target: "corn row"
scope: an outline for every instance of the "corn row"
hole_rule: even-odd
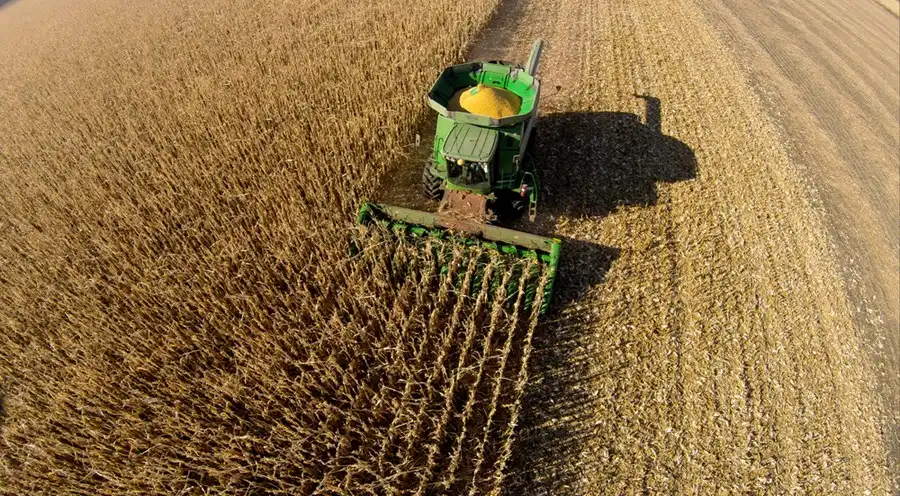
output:
[[[537,325],[540,306],[544,294],[543,289],[549,280],[546,271],[541,277],[539,284],[535,303],[530,316],[527,331],[523,345],[522,357],[511,401],[508,407],[510,411],[510,418],[501,437],[503,441],[502,451],[497,461],[493,472],[494,476],[493,488],[489,494],[493,496],[499,495],[502,489],[506,466],[512,451],[513,442],[515,438],[514,434],[521,406],[521,402],[528,377],[528,362],[532,348],[532,339]]]
[[[450,353],[455,336],[455,331],[458,325],[460,316],[466,304],[466,300],[471,290],[471,283],[477,267],[478,256],[470,258],[467,270],[463,278],[462,287],[457,296],[449,323],[444,331],[444,335],[432,373],[428,378],[425,389],[425,395],[421,403],[412,429],[407,432],[404,462],[409,463],[414,449],[413,445],[419,436],[426,410],[430,406],[432,395],[436,388],[434,384],[445,371],[444,362]],[[435,327],[434,313],[430,325]]]
[[[441,278],[441,284],[437,294],[436,307],[432,312],[430,318],[433,318],[435,310],[445,305],[453,283],[453,276],[457,271],[461,258],[459,252],[454,251],[448,267],[448,273]],[[376,463],[379,468],[379,472],[383,473],[384,459],[391,450],[394,442],[394,436],[397,432],[399,426],[403,425],[403,415],[406,411],[400,411],[394,416],[385,436]],[[419,364],[423,362],[432,333],[425,330],[415,358],[415,363]],[[406,382],[400,404],[407,404],[414,388],[414,377],[410,377]],[[420,295],[424,298],[430,286],[425,286],[424,291],[420,291]]]
[[[398,363],[406,368],[408,380],[406,380],[400,400],[400,404],[407,404],[412,390],[413,378],[407,367],[400,348],[408,345],[412,346],[415,341],[405,338],[414,327],[416,317],[420,315],[425,309],[425,300],[431,296],[429,290],[432,286],[433,281],[438,277],[439,266],[431,255],[433,247],[430,242],[425,246],[426,268],[415,296],[415,301],[410,312],[404,319],[401,332],[401,343],[392,352],[389,363]],[[385,472],[384,461],[388,451],[388,447],[393,441],[400,416],[400,412],[393,412],[392,420],[384,435],[382,444],[378,452],[378,456],[374,463],[381,475]],[[422,342],[415,354],[414,363],[419,363],[427,343],[428,333],[423,333]]]
[[[470,390],[462,415],[462,425],[459,436],[454,442],[455,446],[451,455],[449,467],[445,471],[445,475],[441,485],[444,491],[449,490],[455,479],[462,457],[467,429],[467,423],[474,407],[479,386],[481,382],[486,362],[494,358],[489,354],[493,337],[497,329],[502,306],[497,303],[491,313],[490,324],[482,345],[481,359],[478,363],[478,367],[475,380]],[[500,286],[496,289],[495,301],[500,302],[505,300],[508,285],[513,274],[513,270],[507,270],[504,274]],[[475,324],[474,315],[468,325],[471,329]],[[476,458],[474,466],[478,466],[480,462]],[[480,455],[480,450],[476,450],[476,453]],[[491,423],[489,417],[487,425]]]
[[[421,475],[416,492],[417,496],[423,494],[432,474],[440,445],[445,433],[444,429],[452,413],[453,406],[452,402],[460,377],[465,371],[465,367],[469,354],[469,350],[480,327],[475,324],[475,318],[481,314],[483,308],[487,301],[494,270],[497,265],[496,259],[492,257],[484,271],[482,282],[474,307],[470,309],[469,325],[465,326],[466,334],[463,345],[459,352],[458,363],[456,367],[456,372],[451,379],[449,385],[444,388],[444,403],[442,413],[432,433],[432,443],[428,450],[428,456],[424,472]],[[480,253],[473,256],[473,268],[472,273],[474,274],[475,263],[481,257]],[[458,322],[454,322],[449,329],[455,329]],[[465,284],[468,289],[471,280],[467,280]]]
[[[475,451],[475,467],[473,475],[467,482],[467,486],[472,485],[468,496],[473,496],[479,493],[478,481],[485,461],[485,452],[490,442],[490,436],[493,419],[497,410],[503,386],[503,382],[508,358],[512,349],[518,323],[518,317],[525,293],[525,284],[534,262],[529,260],[521,272],[516,299],[509,320],[508,331],[503,350],[500,356],[500,363],[494,377],[492,388],[493,394],[489,404],[489,410],[486,421],[483,427],[481,439]],[[495,315],[499,315],[503,310],[498,307],[494,308]]]

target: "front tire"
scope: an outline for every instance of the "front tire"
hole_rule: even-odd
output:
[[[442,197],[444,192],[443,183],[443,179],[439,176],[435,175],[429,164],[424,167],[422,178],[422,189],[425,196],[432,200],[440,200]]]

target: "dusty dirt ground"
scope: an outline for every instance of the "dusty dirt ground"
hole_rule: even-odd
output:
[[[471,59],[524,60],[531,40],[540,36],[549,42],[540,69],[543,85],[538,158],[545,170],[546,199],[535,226],[523,221],[518,228],[562,237],[566,243],[555,313],[535,335],[535,380],[528,394],[511,494],[737,492],[888,493],[882,411],[871,380],[877,372],[868,357],[871,332],[859,324],[842,275],[828,232],[837,211],[858,206],[868,213],[856,246],[868,246],[888,275],[856,277],[887,289],[897,266],[887,254],[896,246],[896,212],[872,213],[896,204],[896,163],[885,150],[897,139],[890,127],[894,97],[861,87],[870,111],[852,121],[856,131],[833,125],[827,131],[846,134],[846,141],[867,130],[864,142],[829,159],[831,178],[847,177],[848,188],[871,188],[848,204],[840,192],[811,192],[807,162],[792,160],[782,134],[785,113],[810,113],[807,108],[785,107],[777,114],[748,81],[746,62],[735,57],[698,4],[691,2],[598,3],[575,0],[508,1],[470,54]],[[865,85],[846,79],[847,71],[862,70],[863,80],[889,86],[892,76],[867,67],[838,67],[838,84]],[[877,144],[873,168],[857,170],[845,154],[866,150]],[[832,107],[818,106],[832,121],[857,110],[838,101]],[[405,186],[395,187],[397,198],[416,196],[418,169]],[[836,205],[825,219],[820,201]],[[875,54],[875,60],[890,63],[892,53]],[[881,177],[854,179],[864,170]]]
[[[723,33],[745,68],[767,110],[786,138],[791,159],[803,167],[820,195],[840,267],[853,301],[855,325],[867,331],[882,382],[882,394],[891,412],[900,412],[900,245],[900,56],[900,19],[870,1],[845,2],[830,0],[812,3],[787,2],[776,5],[732,1],[704,3],[704,8],[715,27]],[[900,433],[895,422],[889,437],[894,467],[900,464]],[[880,2],[890,10],[895,1]]]

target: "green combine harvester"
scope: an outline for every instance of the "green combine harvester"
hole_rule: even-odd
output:
[[[548,277],[540,310],[545,313],[549,306],[561,250],[561,241],[501,227],[498,223],[527,212],[530,220],[535,219],[540,196],[537,170],[531,152],[536,123],[540,91],[539,77],[535,76],[544,42],[536,40],[526,66],[504,61],[472,62],[448,67],[440,75],[427,94],[428,105],[438,113],[432,154],[423,170],[423,194],[432,199],[441,199],[438,211],[434,213],[381,204],[363,202],[358,215],[359,224],[380,224],[399,236],[411,239],[430,237],[449,239],[467,246],[478,244],[514,257],[535,259],[546,272]],[[460,94],[494,91],[494,87],[504,95],[512,94],[520,105],[507,115],[480,115],[460,108]],[[535,288],[530,288],[527,300],[533,300]],[[537,278],[530,278],[527,284],[537,284]]]

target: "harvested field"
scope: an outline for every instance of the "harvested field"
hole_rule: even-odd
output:
[[[745,73],[694,2],[507,1],[492,18],[497,2],[456,1],[441,8],[383,1],[201,4],[96,1],[73,9],[68,3],[18,0],[0,11],[0,207],[0,490],[12,494],[43,493],[559,494],[713,492],[888,493],[882,412],[874,391],[871,366],[819,210]],[[554,314],[539,321],[508,283],[533,273],[530,268],[490,253],[464,253],[441,244],[424,250],[349,223],[362,196],[414,197],[420,173],[414,134],[428,128],[421,96],[441,66],[463,57],[521,60],[536,36],[550,42],[541,69],[545,88],[537,158],[544,166],[548,197],[537,224],[517,227],[561,236],[566,244]],[[351,239],[364,249],[351,259]]]
[[[550,41],[542,69],[545,92],[539,151],[550,196],[540,230],[564,237],[568,251],[559,286],[564,308],[535,332],[534,379],[528,394],[515,480],[535,494],[770,492],[851,493],[888,491],[879,405],[871,390],[875,371],[862,347],[864,333],[856,326],[821,217],[811,206],[802,172],[792,164],[770,119],[735,60],[714,34],[702,12],[690,2],[598,3],[556,0],[517,3],[475,49],[474,58],[511,59],[537,35]]]
[[[775,7],[737,2],[708,2],[702,6],[711,22],[722,31],[744,65],[755,68],[749,76],[765,107],[777,120],[792,160],[800,165],[819,195],[841,272],[846,282],[857,327],[863,331],[877,370],[878,388],[891,415],[900,413],[900,267],[900,76],[900,21],[871,2],[828,1],[813,4],[797,3]],[[893,466],[900,467],[900,425],[889,417],[886,421]],[[899,5],[892,0],[883,3]]]

